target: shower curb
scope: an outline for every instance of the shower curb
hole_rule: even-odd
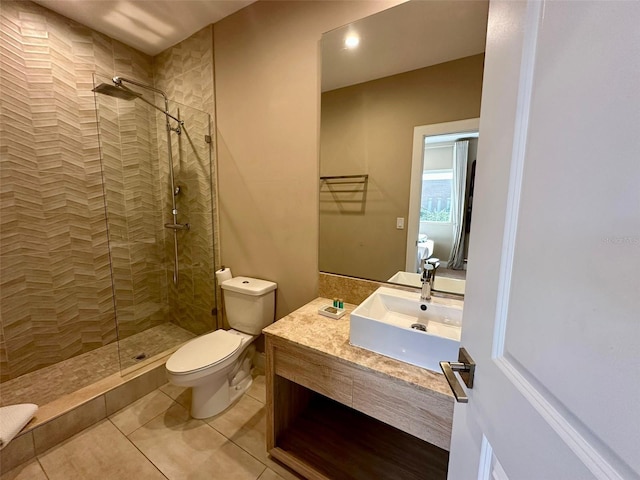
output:
[[[3,474],[28,461],[61,443],[78,433],[106,418],[167,383],[165,365],[169,355],[164,354],[161,359],[156,358],[147,365],[125,375],[115,374],[87,387],[41,407],[37,415],[19,436],[15,438],[4,448],[0,452],[0,474]]]

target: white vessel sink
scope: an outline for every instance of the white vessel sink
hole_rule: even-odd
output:
[[[404,271],[399,271],[386,281],[394,283],[413,286],[419,288],[421,287],[421,275],[417,273],[413,273]]]
[[[354,310],[350,316],[350,344],[440,373],[439,361],[457,361],[460,339],[462,316],[462,307],[446,306],[420,300],[420,294],[384,287],[380,287]],[[426,332],[418,329],[426,327]]]

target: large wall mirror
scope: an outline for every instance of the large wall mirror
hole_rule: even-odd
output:
[[[430,257],[440,259],[435,289],[460,294],[464,292],[466,251],[472,234],[471,223],[473,176],[477,143],[488,7],[486,1],[429,1],[413,0],[324,34],[322,40],[322,89],[321,104],[319,271],[379,281],[417,286],[423,262]]]

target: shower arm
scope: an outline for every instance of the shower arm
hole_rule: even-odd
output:
[[[138,98],[152,107],[156,109],[183,126],[184,122],[178,118],[169,113],[168,108],[168,98],[165,92],[161,90],[130,79],[125,78],[116,76],[112,78],[113,83],[123,89],[131,91],[130,89],[123,84],[123,82],[129,83],[154,92],[159,94],[163,96],[165,105],[165,110],[162,109],[146,99],[140,95]]]

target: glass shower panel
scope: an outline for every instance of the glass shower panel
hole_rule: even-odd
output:
[[[206,238],[212,238],[211,208],[206,209],[204,205],[211,205],[211,163],[210,144],[204,139],[210,130],[209,114],[174,104],[169,110],[174,114],[178,109],[184,117],[184,126],[172,121],[171,137],[175,183],[181,187],[175,198],[180,222],[190,224],[191,229],[177,232],[180,271],[177,286],[173,283],[174,259],[174,233],[164,225],[173,223],[170,180],[165,115],[140,100],[124,100],[97,93],[96,100],[106,212],[113,295],[117,322],[121,371],[128,371],[143,365],[145,360],[156,358],[198,334],[215,328],[215,317],[211,317],[211,308],[215,307],[214,292],[208,295],[214,305],[208,309],[208,317],[203,314],[204,298],[194,303],[196,287],[202,296],[208,285],[199,285],[204,269],[210,265],[213,272],[213,253],[207,257]],[[163,106],[163,98],[138,89],[153,104]],[[94,82],[111,84],[111,78],[95,76]],[[213,251],[213,240],[208,250]],[[187,218],[193,212],[194,220]]]

